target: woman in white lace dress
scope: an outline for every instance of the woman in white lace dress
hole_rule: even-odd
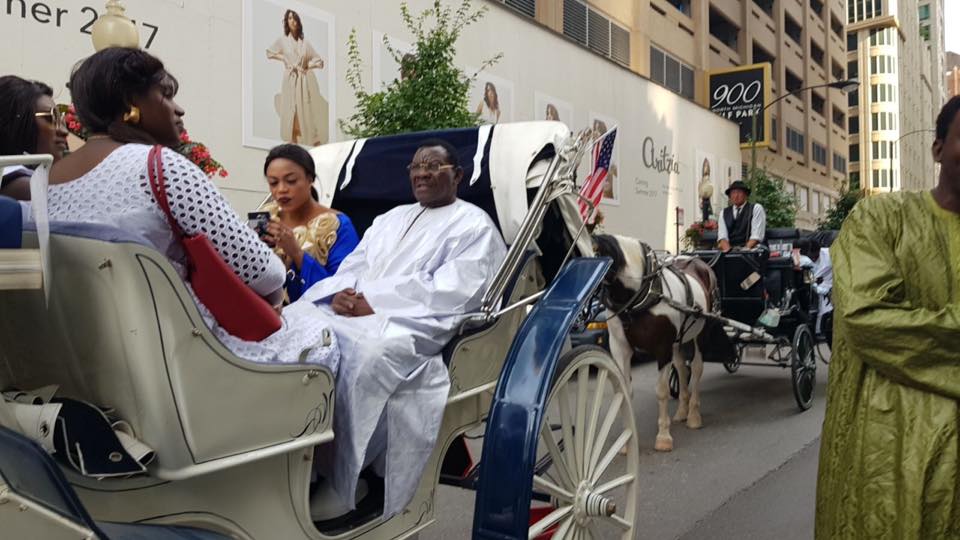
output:
[[[276,40],[266,52],[267,58],[283,62],[284,70],[280,93],[275,97],[275,107],[281,121],[281,136],[283,141],[311,146],[329,143],[328,132],[329,111],[327,101],[321,93],[317,79],[312,70],[324,69],[324,61],[305,38],[301,18],[297,12],[287,9],[284,15],[283,22],[284,35]]]
[[[178,85],[159,60],[140,49],[105,49],[86,59],[73,73],[70,80],[71,95],[81,122],[92,133],[85,145],[56,164],[50,172],[49,211],[51,221],[96,222],[114,226],[138,235],[169,259],[184,277],[185,254],[152,194],[147,175],[147,157],[152,144],[177,147],[184,112],[173,100]],[[286,268],[278,258],[234,212],[207,176],[195,165],[173,150],[163,149],[162,160],[171,212],[185,235],[206,234],[225,261],[248,286],[277,306],[281,301]],[[218,326],[208,310],[197,301],[199,309],[216,336],[237,355],[256,362],[296,362],[304,360],[324,364],[337,371],[339,355],[334,336],[310,312],[310,303],[284,312],[282,328],[261,342],[246,342],[232,336]]]

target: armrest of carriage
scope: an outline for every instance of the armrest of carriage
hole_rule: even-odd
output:
[[[523,306],[505,313],[490,323],[468,328],[453,338],[442,350],[443,361],[448,367],[451,380],[451,398],[495,381],[499,375],[501,365],[512,342],[513,335],[528,311]],[[526,250],[516,272],[507,284],[500,307],[504,308],[539,290],[537,261],[534,250]]]
[[[167,258],[123,231],[100,225],[55,224],[51,224],[51,256],[54,261],[47,308],[41,291],[0,291],[4,315],[0,320],[0,386],[29,388],[58,383],[61,394],[115,409],[116,415],[130,423],[137,436],[156,451],[156,460],[150,467],[151,474],[166,480],[186,478],[331,440],[334,378],[327,368],[300,364],[257,364],[237,358],[207,328],[187,287]],[[36,234],[24,233],[24,246],[36,245]]]

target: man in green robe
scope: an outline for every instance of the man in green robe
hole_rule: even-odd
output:
[[[831,251],[834,267],[835,333],[820,457],[816,509],[816,537],[821,539],[854,538],[927,539],[960,538],[960,323],[960,97],[952,98],[938,116],[933,153],[941,168],[939,183],[931,192],[885,194],[864,199],[853,209]]]

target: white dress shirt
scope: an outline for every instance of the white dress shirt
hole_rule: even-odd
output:
[[[766,218],[765,211],[762,205],[755,203],[754,206],[750,230],[748,238],[750,240],[762,241],[765,235],[766,223]],[[723,240],[729,240],[728,230],[721,211],[718,221],[718,241]],[[740,211],[744,210],[745,203],[739,207],[734,207],[734,220],[738,217]]]

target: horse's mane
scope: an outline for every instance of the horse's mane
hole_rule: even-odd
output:
[[[605,234],[592,236],[596,245],[596,253],[609,257],[614,260],[611,269],[615,273],[619,272],[624,267],[626,263],[624,255],[619,243],[613,236]]]

